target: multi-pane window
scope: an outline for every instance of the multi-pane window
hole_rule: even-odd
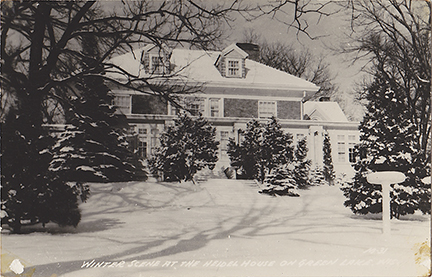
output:
[[[139,157],[143,158],[147,158],[147,141],[145,141],[140,139],[138,142],[138,153]]]
[[[150,144],[151,150],[151,154],[155,154],[156,148],[157,148],[159,144],[158,135],[159,132],[158,129],[152,129],[151,132],[151,138],[150,136],[151,142],[150,140],[151,146]]]
[[[345,162],[346,160],[345,155],[346,157],[345,142],[341,141],[338,141],[338,162]]]
[[[147,152],[148,154],[147,147],[148,145],[147,140],[148,142],[147,133],[147,129],[140,126],[138,126],[138,143],[137,148],[138,154],[140,158],[147,158]]]
[[[211,98],[209,99],[210,113],[210,117],[219,117],[220,111],[220,99],[218,98]]]
[[[268,118],[272,116],[276,116],[276,102],[274,101],[259,101],[258,108],[258,117],[261,118]]]
[[[150,56],[151,59],[149,60],[151,61],[150,66],[150,73],[155,74],[160,74],[164,73],[164,66],[163,62],[162,57],[155,55]]]
[[[186,104],[187,109],[191,112],[192,115],[195,115],[204,114],[205,109],[204,104],[204,99],[200,98],[191,98],[186,100],[187,103]]]
[[[125,96],[117,95],[114,99],[114,104],[117,108],[120,111],[124,114],[130,114],[131,108],[131,98],[129,95]]]
[[[338,146],[337,148],[338,158],[338,162],[346,162],[346,156],[345,139],[345,135],[337,135]]]
[[[240,61],[238,60],[227,60],[227,76],[236,76],[236,77],[240,76]]]
[[[141,135],[147,135],[147,129],[143,128],[139,128],[138,130],[138,134]]]

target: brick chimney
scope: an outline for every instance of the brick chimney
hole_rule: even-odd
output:
[[[248,53],[249,57],[248,58],[255,61],[258,61],[260,56],[260,50],[258,45],[250,43],[236,43],[237,46],[247,53]]]

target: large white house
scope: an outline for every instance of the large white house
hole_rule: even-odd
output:
[[[307,136],[310,159],[314,165],[322,165],[322,145],[324,132],[328,132],[331,139],[333,159],[336,171],[343,172],[351,170],[350,162],[354,161],[353,146],[359,140],[358,122],[349,122],[336,102],[314,102],[306,100],[320,89],[315,84],[247,58],[258,53],[256,47],[250,44],[233,44],[220,51],[204,51],[200,50],[160,48],[152,45],[115,57],[113,61],[134,76],[151,77],[156,83],[159,76],[172,76],[167,80],[173,84],[187,84],[191,86],[199,86],[199,91],[193,94],[180,96],[178,101],[192,113],[202,113],[217,129],[217,138],[220,142],[220,154],[217,168],[229,166],[229,159],[226,153],[228,138],[240,139],[241,131],[252,118],[265,121],[272,116],[277,116],[284,130],[293,134],[295,141]],[[127,116],[129,123],[138,136],[135,146],[143,158],[151,155],[158,144],[159,135],[172,121],[178,111],[171,103],[150,92],[146,94],[120,89],[112,88],[116,96],[115,103],[121,112]]]

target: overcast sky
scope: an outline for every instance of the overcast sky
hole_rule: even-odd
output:
[[[359,63],[352,65],[352,56],[343,55],[332,50],[329,48],[337,48],[343,41],[347,41],[346,35],[350,33],[349,16],[345,12],[340,12],[332,15],[319,18],[315,15],[306,17],[309,25],[308,31],[310,35],[317,38],[313,40],[302,34],[296,35],[296,30],[285,25],[269,17],[264,17],[251,22],[248,22],[242,19],[237,19],[235,24],[232,25],[232,29],[227,44],[243,40],[245,30],[252,29],[269,42],[276,41],[294,45],[300,49],[307,47],[313,53],[317,55],[321,54],[325,55],[327,61],[331,64],[333,73],[337,74],[336,81],[339,86],[341,91],[346,92],[352,91],[356,82],[362,80],[364,74],[359,72],[361,67],[365,63]],[[278,15],[280,20],[285,20],[290,22],[290,9],[293,6],[287,6],[287,13]],[[326,11],[334,11],[339,7],[333,6],[329,6]]]

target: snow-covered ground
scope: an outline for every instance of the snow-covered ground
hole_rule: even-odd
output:
[[[84,277],[107,276],[421,276],[426,274],[428,269],[428,249],[422,252],[421,243],[429,245],[430,224],[428,216],[416,215],[392,221],[390,236],[383,236],[380,216],[356,216],[343,206],[344,197],[338,187],[320,186],[299,192],[302,197],[275,197],[259,194],[257,185],[251,181],[223,180],[210,180],[201,184],[140,182],[115,184],[91,184],[92,196],[86,203],[81,204],[82,220],[77,228],[60,228],[53,224],[46,227],[35,226],[25,230],[32,233],[17,235],[2,231],[2,272],[4,276],[16,276],[10,268],[19,273],[19,264],[24,264],[26,276],[77,276]]]

